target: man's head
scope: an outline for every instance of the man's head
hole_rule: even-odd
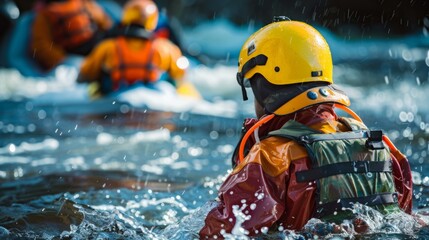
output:
[[[251,87],[257,101],[264,109],[266,113],[273,113],[277,115],[285,115],[316,104],[326,102],[335,102],[349,106],[349,100],[344,94],[332,87],[333,81],[333,67],[331,53],[327,42],[317,30],[303,22],[291,21],[284,18],[278,18],[272,23],[255,32],[244,44],[240,52],[238,67],[237,79],[243,90],[243,97],[247,98],[244,87]]]
[[[125,25],[135,24],[139,25],[143,27],[148,31],[154,31],[157,25],[159,13],[156,5],[153,1],[149,0],[129,0],[124,7],[122,20],[122,24]]]

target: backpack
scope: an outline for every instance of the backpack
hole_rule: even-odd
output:
[[[382,130],[370,130],[362,123],[350,118],[339,118],[351,131],[347,132],[339,132],[326,134],[312,129],[302,124],[292,120],[288,121],[281,129],[270,132],[269,136],[284,137],[295,141],[306,148],[311,162],[311,169],[296,172],[296,182],[306,182],[317,185],[314,217],[321,219],[333,217],[352,209],[354,204],[358,203],[372,207],[385,212],[397,207],[397,198],[392,171],[392,161],[389,148],[385,146],[382,140]]]

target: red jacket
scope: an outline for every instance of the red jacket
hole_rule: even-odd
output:
[[[200,237],[222,237],[221,230],[230,234],[237,220],[233,212],[234,206],[240,208],[242,213],[249,215],[250,219],[243,222],[241,226],[252,235],[259,234],[261,230],[281,225],[285,229],[300,230],[314,214],[316,186],[310,186],[306,183],[298,183],[294,174],[299,171],[308,170],[311,162],[305,149],[294,141],[280,137],[274,137],[262,138],[271,131],[279,129],[286,122],[291,119],[317,130],[327,133],[350,131],[345,125],[338,121],[338,118],[333,109],[332,105],[324,104],[293,114],[285,116],[277,116],[266,124],[261,126],[258,133],[261,141],[255,144],[255,138],[250,138],[247,146],[252,147],[242,162],[237,165],[233,171],[227,178],[219,190],[219,201],[217,206],[209,212],[205,220],[205,225],[200,232]],[[396,190],[398,194],[398,204],[405,212],[410,213],[412,206],[412,181],[410,168],[407,159],[399,152],[392,151],[391,156],[393,161],[392,166]],[[245,121],[246,130],[257,121]]]

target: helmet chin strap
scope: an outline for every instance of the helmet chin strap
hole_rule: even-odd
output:
[[[247,92],[244,85],[244,76],[242,72],[237,72],[236,77],[236,79],[241,88],[243,99],[243,101],[247,101],[248,99]]]
[[[244,80],[245,80],[245,74],[257,66],[261,66],[265,65],[268,59],[267,56],[263,55],[264,54],[260,54],[248,60],[243,66],[241,72],[237,72],[237,73],[236,77],[237,81],[241,87],[243,98],[244,101],[248,100],[247,92],[246,92]]]
[[[242,94],[243,98],[243,101],[247,101],[248,99],[247,91],[246,90],[244,85],[245,84],[241,85]]]

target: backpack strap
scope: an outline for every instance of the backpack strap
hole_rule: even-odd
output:
[[[347,126],[351,131],[362,130],[368,130],[368,127],[362,122],[358,121],[353,118],[341,117],[339,117],[338,120],[340,122]]]
[[[304,136],[314,134],[323,134],[322,132],[318,131],[315,130],[308,127],[307,126],[293,120],[289,120],[279,129],[268,133],[268,136],[279,136],[291,139],[301,143],[300,139]]]
[[[385,147],[382,140],[383,134],[381,130],[369,130],[365,124],[354,119],[350,118],[340,117],[339,121],[346,125],[351,131],[349,132],[324,133],[310,128],[305,125],[295,121],[291,120],[285,123],[280,129],[270,132],[267,136],[279,136],[287,138],[294,140],[303,145],[311,144],[316,141],[328,140],[349,139],[367,138],[366,147],[373,150],[380,149],[384,149]]]
[[[297,182],[305,182],[312,181],[323,178],[339,174],[354,173],[380,172],[392,172],[392,165],[391,161],[354,161],[352,162],[345,162],[325,165],[320,167],[316,167],[309,170],[304,170],[296,173]]]

